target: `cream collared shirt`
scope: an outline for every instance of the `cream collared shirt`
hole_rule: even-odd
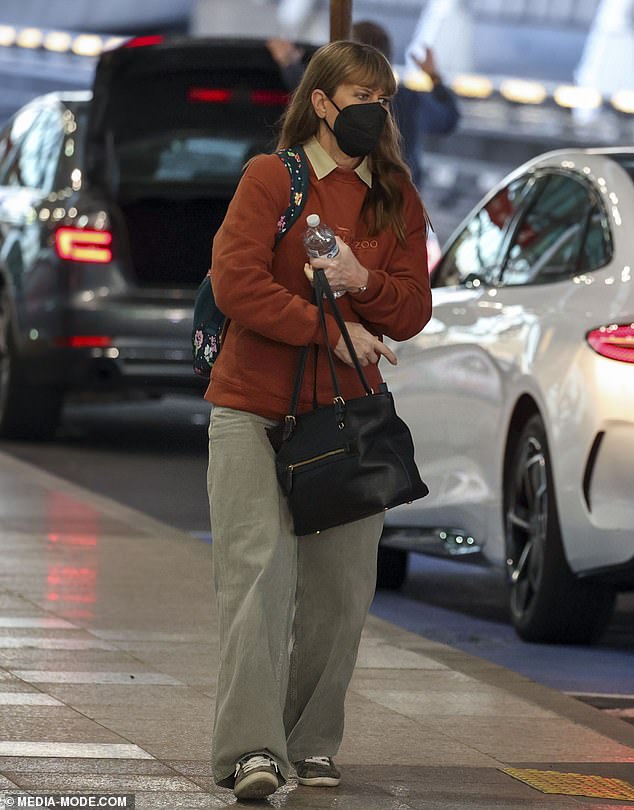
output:
[[[334,160],[321,145],[316,137],[312,137],[304,146],[305,153],[312,166],[319,181],[332,171],[337,168],[337,164]],[[367,157],[364,157],[360,164],[354,170],[359,177],[368,187],[372,188],[372,174],[369,168]]]

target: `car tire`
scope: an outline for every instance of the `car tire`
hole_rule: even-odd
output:
[[[397,549],[379,545],[378,551],[377,568],[377,588],[385,590],[399,590],[403,585],[407,575],[408,561],[408,552],[402,549]]]
[[[53,436],[59,424],[63,400],[63,390],[48,386],[36,386],[26,382],[19,367],[20,361],[15,347],[9,311],[4,295],[0,300],[0,437],[10,439],[45,440]]]
[[[510,613],[513,626],[520,637],[526,641],[548,643],[592,643],[600,637],[612,614],[615,600],[614,589],[606,585],[581,581],[574,576],[566,559],[562,540],[546,434],[542,418],[536,414],[527,420],[514,447],[505,479],[504,496],[504,509]]]

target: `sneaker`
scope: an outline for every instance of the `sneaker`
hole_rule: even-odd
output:
[[[270,756],[258,755],[246,755],[236,765],[233,791],[237,799],[262,799],[276,791],[280,784],[278,767],[276,763]]]
[[[340,783],[341,775],[339,771],[330,757],[317,756],[313,757],[309,757],[295,763],[299,784],[313,786],[326,786],[331,787],[336,786]]]

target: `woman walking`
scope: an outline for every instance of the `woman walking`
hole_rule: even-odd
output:
[[[302,216],[275,247],[289,201],[289,172],[277,155],[262,155],[250,160],[214,241],[211,276],[215,299],[229,323],[205,398],[214,404],[210,425],[208,485],[213,538],[214,578],[220,626],[220,663],[214,732],[213,769],[217,784],[232,788],[239,799],[263,798],[281,786],[295,767],[301,785],[336,786],[342,777],[333,760],[343,737],[345,695],[354,669],[362,628],[375,590],[377,549],[384,518],[380,514],[309,536],[297,537],[275,474],[275,455],[265,430],[281,421],[288,411],[300,347],[324,343],[302,240],[306,222]],[[333,259],[312,259],[312,266],[322,268],[332,288],[346,293],[337,300],[370,385],[376,390],[381,381],[378,360],[397,361],[381,336],[403,341],[419,332],[430,317],[431,305],[426,258],[427,217],[399,150],[398,132],[389,112],[389,101],[396,89],[392,68],[382,54],[371,46],[340,40],[315,52],[286,111],[277,149],[301,146],[310,170],[304,213],[316,213],[336,232],[339,252]],[[344,399],[365,394],[333,316],[327,315],[328,331]],[[320,351],[315,374],[307,369],[299,411],[312,408],[314,378],[320,406],[332,403],[332,385],[324,350]]]

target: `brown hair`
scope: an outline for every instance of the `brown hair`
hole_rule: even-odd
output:
[[[386,58],[373,46],[351,41],[336,41],[319,48],[312,57],[282,119],[282,127],[277,146],[281,149],[305,143],[318,133],[321,119],[316,115],[311,98],[314,89],[321,89],[330,99],[342,83],[357,83],[374,88],[380,88],[388,97],[396,93],[397,83],[392,69]],[[402,212],[403,197],[402,188],[403,177],[411,178],[409,170],[402,157],[400,145],[400,134],[391,114],[389,114],[378,146],[367,158],[373,177],[372,187],[366,195],[361,214],[371,236],[388,228],[392,229],[401,244],[405,241]]]

